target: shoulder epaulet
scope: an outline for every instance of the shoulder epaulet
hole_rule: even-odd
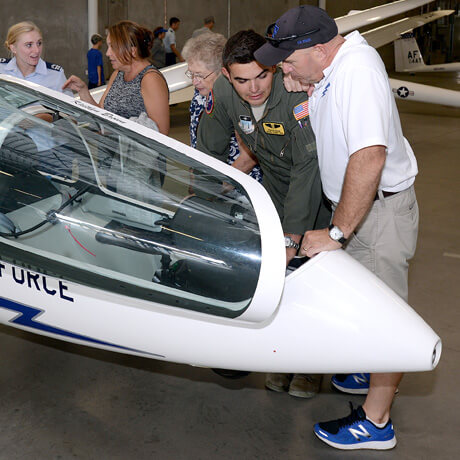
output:
[[[46,62],[46,67],[49,69],[57,71],[61,71],[62,69],[62,67],[56,64],[50,63],[51,62]]]
[[[11,59],[7,58],[0,58],[0,63],[4,64],[9,63]]]

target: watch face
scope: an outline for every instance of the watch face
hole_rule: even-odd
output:
[[[297,249],[299,248],[299,244],[294,241],[291,237],[287,236],[285,236],[285,247],[288,248],[293,248]]]
[[[337,241],[342,238],[343,238],[343,233],[338,227],[334,226],[330,231],[329,233],[331,238]]]

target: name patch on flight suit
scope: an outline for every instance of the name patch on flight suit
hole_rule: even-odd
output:
[[[270,122],[264,122],[263,125],[264,132],[268,134],[275,135],[284,135],[285,133],[284,127],[282,123]]]

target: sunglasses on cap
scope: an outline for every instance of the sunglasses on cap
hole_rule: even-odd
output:
[[[290,41],[309,35],[313,34],[319,31],[320,31],[320,27],[307,32],[306,33],[290,35],[285,37],[275,38],[271,36],[273,33],[276,23],[275,23],[268,25],[266,32],[265,38],[269,41],[271,45],[277,48],[282,42],[286,41]]]

